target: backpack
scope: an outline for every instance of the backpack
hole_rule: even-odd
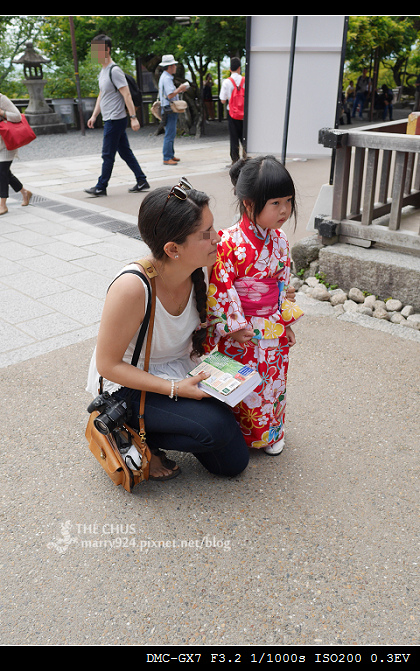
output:
[[[133,102],[134,106],[137,107],[141,106],[142,102],[142,95],[140,90],[135,79],[129,74],[124,72]],[[112,69],[117,65],[113,64],[110,69],[109,74],[111,81],[115,86],[114,82],[112,80]]]
[[[238,87],[233,78],[229,76],[229,79],[232,83],[234,87],[229,103],[229,114],[233,119],[240,120],[244,119],[244,99],[245,95],[244,88],[245,79],[243,76],[240,83]]]

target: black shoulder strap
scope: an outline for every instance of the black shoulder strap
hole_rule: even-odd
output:
[[[146,285],[148,294],[148,298],[146,312],[141,326],[132,358],[131,365],[136,366],[139,358],[150,319],[152,299],[151,292],[151,287],[147,276],[142,273],[138,270],[132,269],[128,269],[119,274],[109,286],[108,290],[115,280],[123,274],[131,273],[140,277]]]
[[[109,72],[109,76],[112,84],[113,84],[116,89],[117,90],[118,90],[116,86],[115,85],[115,84],[112,79],[112,70],[116,65],[117,64],[112,64],[114,65],[111,65]]]
[[[146,276],[138,271],[129,271],[140,276],[147,286],[148,296],[147,306],[145,316],[142,323],[136,345],[132,358],[131,365],[137,366],[138,361],[143,344],[147,329],[149,324],[152,304],[151,286]]]

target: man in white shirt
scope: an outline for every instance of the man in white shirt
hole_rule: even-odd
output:
[[[177,88],[173,82],[176,71],[176,67],[178,63],[171,54],[166,54],[159,65],[164,69],[159,80],[159,98],[161,102],[162,119],[165,125],[165,133],[163,145],[163,163],[166,165],[177,165],[179,159],[174,156],[174,143],[176,135],[177,125],[177,113],[171,110],[170,103],[179,99],[179,93],[183,92],[190,86],[186,83],[182,84]]]
[[[245,152],[243,140],[243,119],[234,119],[229,113],[229,104],[234,88],[231,78],[233,79],[237,87],[240,86],[243,78],[241,74],[241,63],[239,58],[235,57],[231,59],[230,67],[231,77],[224,79],[220,91],[219,97],[222,103],[227,103],[228,119],[228,124],[230,139],[230,155],[233,164],[240,158],[239,149],[240,143],[242,146],[242,153],[245,158]]]
[[[98,78],[100,92],[96,102],[94,110],[87,124],[89,128],[93,128],[98,115],[101,113],[104,124],[102,155],[103,162],[101,174],[96,185],[84,191],[94,196],[107,195],[106,189],[112,173],[116,151],[133,172],[136,178],[136,185],[128,190],[131,192],[137,192],[150,188],[145,175],[142,170],[130,147],[126,131],[128,110],[132,130],[137,131],[140,127],[135,108],[124,73],[113,61],[111,57],[111,50],[112,44],[110,38],[105,35],[99,35],[93,39],[91,44],[92,58],[102,64],[102,68]]]

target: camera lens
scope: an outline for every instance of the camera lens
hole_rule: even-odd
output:
[[[100,415],[94,420],[94,424],[98,431],[102,434],[107,435],[109,434],[111,430],[110,429],[104,420],[105,419],[107,419],[106,414],[104,418],[101,414]]]
[[[123,401],[112,403],[107,403],[105,411],[96,417],[94,424],[98,431],[103,434],[106,435],[111,432],[116,428],[122,426],[127,416],[127,404]]]

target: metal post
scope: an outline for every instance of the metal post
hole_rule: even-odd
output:
[[[135,61],[136,67],[136,77],[137,81],[140,91],[141,96],[140,113],[140,125],[143,126],[144,124],[143,96],[143,88],[142,65],[142,61],[141,57],[136,57]]]
[[[282,162],[284,166],[286,162],[286,153],[288,133],[290,110],[293,75],[294,62],[296,42],[296,38],[298,17],[293,15],[292,34],[289,61],[289,67],[288,86],[287,91],[285,113],[283,137],[282,156]]]
[[[78,65],[77,52],[75,38],[74,24],[73,17],[69,16],[70,29],[72,46],[74,64],[75,72],[77,95],[77,99],[79,115],[81,129],[82,135],[85,135],[85,130],[81,98],[80,82],[79,78]]]
[[[248,113],[249,91],[250,80],[249,77],[250,52],[251,40],[251,33],[252,17],[247,15],[246,20],[246,50],[245,75],[245,89],[244,110],[243,133],[243,148],[246,155],[247,149],[248,125]]]
[[[342,43],[340,66],[338,88],[337,95],[336,110],[334,128],[338,129],[339,125],[340,111],[342,96],[342,92],[343,76],[345,57],[349,16],[344,16],[344,23]],[[336,150],[334,147],[332,153],[329,184],[332,185],[335,166]]]

